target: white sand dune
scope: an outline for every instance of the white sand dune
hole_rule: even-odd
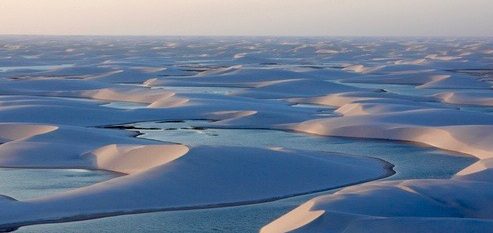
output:
[[[57,124],[83,126],[93,126],[128,123],[134,121],[169,120],[184,119],[202,119],[210,117],[211,120],[225,120],[225,117],[210,115],[214,112],[229,111],[247,111],[265,112],[272,116],[269,122],[257,121],[250,121],[249,124],[257,128],[268,128],[275,124],[281,124],[298,122],[310,119],[311,115],[310,111],[300,111],[300,109],[293,109],[288,103],[280,104],[279,101],[269,101],[259,100],[241,97],[208,95],[202,95],[191,98],[191,102],[178,106],[162,108],[152,108],[143,106],[142,108],[134,109],[117,109],[104,106],[102,102],[78,98],[67,98],[36,96],[0,96],[0,99],[4,107],[0,108],[0,118],[5,121],[20,122],[24,122],[29,123],[33,122],[45,124]],[[173,96],[168,98],[174,99]]]
[[[149,141],[145,141],[130,137],[133,133],[112,130],[100,129],[90,129],[82,127],[66,126],[59,126],[55,128],[42,125],[38,126],[34,125],[34,127],[41,127],[44,131],[24,137],[19,138],[0,145],[0,166],[15,167],[63,167],[67,168],[76,167],[80,167],[94,169],[98,168],[97,163],[90,157],[82,156],[85,154],[106,145],[119,143],[139,145],[144,144],[158,144],[155,142]],[[26,127],[26,124],[12,123],[8,128],[22,129]]]
[[[259,112],[253,111],[220,111],[218,112],[214,112],[210,113],[209,118],[217,119],[221,119],[221,123],[224,124],[225,122],[229,122],[233,121],[254,115],[258,113]]]
[[[435,54],[431,54],[425,57],[428,59],[444,61],[448,61],[460,59],[462,57],[455,56],[451,56]]]
[[[311,200],[262,228],[261,232],[451,232],[488,232],[493,230],[491,205],[488,200],[492,198],[491,174],[493,167],[491,162],[493,141],[490,115],[476,112],[467,112],[439,107],[421,102],[425,99],[400,98],[389,101],[379,94],[370,94],[363,92],[339,93],[323,96],[307,98],[293,98],[292,102],[321,104],[340,107],[335,111],[341,113],[340,117],[312,120],[290,126],[294,130],[320,135],[400,140],[421,143],[447,150],[456,151],[478,157],[479,161],[458,173],[451,180],[420,180],[381,182],[374,182],[343,189],[331,195],[322,196]],[[433,97],[447,103],[489,106],[489,91],[468,91],[468,89],[490,89],[491,83],[480,81],[477,77],[453,74],[449,75],[440,75],[426,72],[422,73],[370,75],[343,80],[344,83],[370,83],[412,85],[422,88],[439,88],[460,90],[441,93]],[[383,72],[385,68],[372,70],[362,66],[353,66],[351,71],[364,73]],[[430,55],[427,59],[446,61],[457,60],[461,57]]]
[[[112,88],[108,88],[104,89],[100,89],[82,92],[81,96],[89,98],[110,101],[118,101],[135,102],[139,103],[148,104],[148,107],[151,108],[174,107],[183,105],[189,101],[189,99],[178,97],[175,94],[175,93],[162,90],[147,90],[140,88],[127,89],[119,88],[120,89]]]
[[[383,67],[376,66],[378,67],[367,67],[363,65],[359,64],[355,65],[350,65],[343,68],[343,70],[348,71],[349,71],[357,73],[370,73],[378,70]]]
[[[306,74],[302,76],[296,72],[280,69],[247,69],[240,66],[232,66],[232,67],[213,69],[201,72],[194,76],[183,78],[167,79],[158,80],[156,79],[146,83],[148,86],[182,86],[180,85],[189,86],[228,86],[251,87],[262,86],[267,84],[291,80],[299,79],[306,76]]]
[[[119,177],[84,187],[22,202],[0,194],[0,229],[10,229],[29,224],[86,219],[139,212],[221,207],[260,203],[350,185],[331,195],[316,197],[262,228],[263,232],[490,232],[493,227],[493,179],[493,119],[487,106],[492,106],[491,40],[474,38],[452,39],[384,38],[378,39],[331,38],[132,38],[37,38],[1,37],[0,57],[0,166],[14,168],[75,168],[108,170],[120,173]],[[390,164],[380,160],[328,152],[291,150],[280,147],[261,148],[185,145],[142,139],[133,132],[121,129],[106,129],[100,126],[127,125],[131,122],[150,121],[181,121],[208,120],[208,126],[231,129],[266,129],[289,130],[318,135],[406,141],[471,155],[480,159],[448,179],[430,179],[375,181],[391,174]],[[414,167],[419,178],[429,178],[427,167]],[[254,213],[266,222],[276,217],[273,213]],[[238,220],[219,216],[221,222]],[[307,197],[296,197],[290,204]],[[269,203],[278,210],[277,202]]]
[[[166,70],[160,67],[156,68],[152,67],[142,67],[138,66],[136,67],[132,67],[129,69],[125,69],[122,67],[117,67],[123,69],[118,69],[114,71],[97,75],[91,76],[86,79],[90,80],[95,80],[103,82],[116,83],[141,83],[148,79],[150,76],[154,76]]]
[[[242,69],[242,65],[234,65],[236,66],[224,67],[220,67],[218,68],[205,71],[199,73],[198,76],[204,76],[204,77],[216,75],[224,75],[231,74],[231,73],[235,74]]]
[[[455,175],[454,179],[475,180],[480,181],[491,182],[491,178],[493,173],[493,163],[491,158],[487,158],[489,159],[483,159],[475,163],[464,169]]]
[[[383,84],[388,84],[411,85],[418,87],[416,88],[437,89],[488,89],[492,87],[490,83],[481,81],[476,77],[465,75],[440,73],[435,71],[425,71],[427,72],[422,72],[399,74],[371,75],[360,77],[356,77],[340,80],[344,83],[360,83]]]
[[[55,130],[59,127],[48,125],[25,124],[23,124],[0,123],[0,143],[5,143],[11,141],[18,140],[35,136],[41,134],[47,133]]]
[[[434,100],[434,98],[428,97],[421,97],[407,96],[384,92],[367,90],[364,89],[360,91],[354,91],[330,94],[321,96],[311,97],[294,98],[290,98],[289,101],[293,103],[312,104],[325,105],[335,107],[342,107],[347,104],[360,103],[378,103],[383,106],[386,104],[412,105],[417,106],[427,107],[430,105],[426,102],[430,102]]]
[[[407,104],[401,104],[403,103],[395,104],[390,103],[386,104],[382,104],[381,102],[374,103],[376,102],[360,102],[356,103],[346,104],[337,109],[336,112],[341,114],[345,116],[366,115],[380,113],[386,113],[399,112],[413,110],[421,109],[424,107],[419,105]]]
[[[290,80],[283,82],[278,82],[247,90],[235,93],[242,96],[246,96],[258,98],[288,98],[297,97],[314,96],[333,93],[356,91],[361,90],[361,89],[354,87],[341,84],[334,83],[327,81],[312,80],[304,79],[299,80]]]
[[[315,198],[299,207],[277,220],[264,227],[260,232],[388,232],[392,232],[402,228],[404,232],[489,232],[493,227],[491,219],[493,215],[491,203],[487,201],[493,197],[493,190],[490,183],[470,181],[443,180],[412,180],[404,181],[381,182],[357,186],[353,188],[347,188],[332,195]],[[459,192],[450,192],[455,189]]]
[[[446,103],[456,104],[469,105],[489,106],[493,106],[493,93],[489,92],[477,92],[479,91],[471,92],[467,92],[464,91],[460,92],[446,92],[440,93],[435,95],[435,97]]]
[[[484,115],[482,119],[476,114],[461,112],[450,110],[409,110],[400,112],[372,115],[358,113],[339,118],[325,119],[308,121],[292,127],[295,130],[308,133],[330,136],[358,137],[367,138],[398,140],[414,142],[425,144],[447,150],[455,151],[472,155],[481,159],[488,158],[492,156],[490,152],[493,148],[491,144],[492,136],[490,133],[492,129],[490,125],[492,120],[489,115]],[[448,116],[448,119],[441,119],[437,116]],[[467,125],[473,123],[478,125]]]
[[[155,167],[163,165],[177,159],[187,153],[189,149],[185,146],[179,145],[132,145],[120,145],[112,144],[95,150],[86,156],[90,155],[96,157],[96,163],[98,168],[128,174],[132,174],[145,171]]]
[[[462,75],[442,75],[440,76],[435,76],[434,80],[425,84],[418,86],[418,88],[435,88],[450,89],[454,88],[463,89],[491,89],[491,84],[487,83],[488,82],[483,82],[474,77]]]
[[[418,86],[419,85],[423,85],[430,82],[440,79],[444,78],[444,76],[440,75],[436,72],[418,72],[420,73],[400,74],[396,74],[374,75],[368,75],[360,77],[360,76],[344,79],[340,81],[347,83],[360,83],[389,84],[412,85]]]
[[[91,152],[96,156],[98,167],[130,173],[130,175],[49,197],[22,202],[10,203],[12,207],[8,213],[0,212],[0,225],[6,225],[31,221],[40,222],[66,218],[81,218],[81,213],[88,217],[94,214],[115,213],[126,211],[187,208],[259,202],[304,193],[308,193],[382,177],[387,175],[389,164],[374,159],[331,154],[307,152],[302,151],[270,150],[236,147],[193,147],[186,153],[188,149],[184,146],[177,145],[136,147],[110,145]],[[151,152],[155,158],[145,159]],[[300,173],[292,173],[293,169]]]

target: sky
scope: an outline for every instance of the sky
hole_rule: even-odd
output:
[[[299,36],[493,36],[493,0],[0,0],[0,34],[86,35],[238,35]]]

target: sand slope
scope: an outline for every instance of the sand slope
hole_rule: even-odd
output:
[[[162,209],[187,208],[228,205],[262,201],[321,190],[377,178],[388,175],[389,164],[374,159],[331,154],[297,151],[269,150],[235,147],[211,147],[203,146],[190,148],[188,154],[186,147],[178,145],[135,147],[110,145],[96,150],[90,154],[96,155],[98,167],[132,174],[90,186],[44,198],[24,202],[8,203],[13,206],[9,212],[0,212],[2,226],[32,221],[39,222],[68,218],[81,218],[81,213],[88,217],[94,214],[115,213],[130,211]],[[144,159],[150,155],[155,158]]]
[[[343,186],[352,185],[331,195],[316,197],[264,227],[261,232],[466,232],[492,232],[492,183],[493,120],[490,108],[492,79],[491,40],[472,38],[269,38],[150,38],[130,37],[106,38],[6,36],[0,39],[0,166],[14,168],[68,168],[101,169],[120,173],[119,177],[77,189],[27,201],[19,201],[0,195],[0,230],[29,224],[75,220],[147,211],[207,208],[263,202]],[[445,180],[428,179],[365,182],[391,175],[390,164],[380,160],[328,152],[290,150],[282,148],[255,148],[220,146],[191,146],[144,139],[118,126],[143,121],[207,120],[207,127],[286,130],[309,134],[403,141],[464,153],[480,160]],[[429,168],[417,167],[422,179]],[[272,212],[257,216],[273,219]],[[224,218],[220,221],[238,221]]]

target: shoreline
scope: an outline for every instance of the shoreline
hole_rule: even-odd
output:
[[[337,189],[339,189],[387,178],[392,176],[397,173],[393,169],[394,165],[382,159],[369,157],[370,158],[378,160],[383,164],[384,174],[373,179],[369,179],[347,184],[316,190],[280,196],[269,198],[246,201],[240,201],[236,202],[201,205],[194,206],[172,207],[164,208],[146,209],[123,211],[117,211],[104,213],[81,215],[74,216],[55,219],[39,220],[27,221],[16,223],[0,224],[0,232],[13,232],[24,226],[55,223],[62,223],[89,220],[117,216],[138,214],[158,212],[164,212],[181,211],[194,210],[215,209],[222,208],[243,206],[266,203],[307,195],[315,194]]]

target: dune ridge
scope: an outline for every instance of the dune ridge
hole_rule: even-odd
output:
[[[108,170],[128,174],[133,174],[145,171],[154,167],[163,165],[183,156],[188,152],[188,148],[186,146],[178,145],[148,145],[144,146],[140,145],[120,145],[112,144],[97,149],[84,156],[94,156],[96,160],[97,166],[100,169]]]
[[[31,137],[42,134],[48,133],[58,129],[58,127],[50,125],[30,124],[25,124],[5,123],[1,122],[0,125],[0,143],[4,143],[6,142],[18,140]]]
[[[340,188],[335,194],[316,197],[263,228],[261,232],[489,232],[492,228],[492,141],[493,119],[489,108],[491,95],[491,41],[484,38],[274,38],[185,38],[121,37],[116,38],[42,37],[31,38],[14,36],[0,38],[4,46],[0,46],[0,122],[0,166],[9,168],[98,169],[118,172],[121,176],[72,190],[22,201],[0,196],[0,229],[9,230],[25,225],[88,219],[143,212],[216,208],[266,202],[297,196],[293,199],[251,206],[243,214],[258,218],[245,228],[255,232],[281,208],[307,198],[301,195]],[[131,122],[178,122],[203,119],[207,127],[217,129],[282,130],[321,135],[410,142],[468,154],[480,160],[456,174],[439,174],[449,179],[436,179],[432,176],[441,172],[435,160],[430,166],[408,167],[419,180],[379,180],[392,174],[392,165],[379,159],[328,152],[295,150],[286,145],[269,145],[264,148],[248,147],[188,145],[144,139],[137,128]],[[239,219],[209,211],[201,230],[243,231],[231,228]],[[191,140],[195,136],[214,137],[210,129],[197,127],[189,129]],[[439,154],[439,158],[449,161],[463,161],[454,171],[473,160]],[[181,133],[180,129],[172,127],[168,129],[147,129],[159,133]],[[194,231],[188,226],[182,225],[183,231]],[[225,229],[216,226],[225,222]]]
[[[378,231],[389,232],[405,226],[407,232],[420,232],[435,229],[434,232],[469,232],[472,228],[479,232],[488,232],[493,226],[490,221],[480,222],[484,219],[492,220],[491,205],[487,203],[492,197],[491,175],[493,170],[493,163],[491,163],[493,134],[488,115],[466,113],[455,110],[452,116],[450,110],[441,110],[423,111],[404,105],[393,107],[373,99],[376,104],[360,104],[347,99],[338,110],[343,116],[332,118],[311,120],[286,127],[294,130],[307,133],[328,136],[356,137],[406,141],[420,143],[447,150],[455,151],[478,157],[479,161],[457,173],[451,180],[414,180],[382,182],[378,181],[343,189],[331,195],[322,196],[311,200],[262,228],[262,233],[283,232],[357,232]],[[438,115],[451,117],[449,119],[437,118]],[[368,224],[376,220],[380,224]],[[477,227],[478,221],[485,225]],[[474,220],[463,220],[468,218]]]

